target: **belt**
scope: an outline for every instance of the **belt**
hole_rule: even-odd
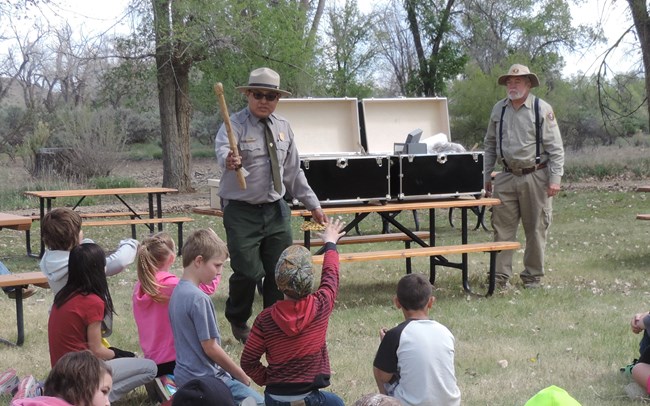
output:
[[[548,163],[544,162],[537,165],[531,167],[519,169],[513,169],[509,167],[505,166],[504,171],[512,174],[518,176],[526,175],[534,172],[537,170],[543,169],[547,167],[547,164]]]
[[[229,200],[228,203],[230,204],[234,203],[236,205],[254,207],[258,208],[262,208],[271,206],[276,205],[278,204],[280,200],[277,200],[273,202],[269,202],[256,204],[250,203],[244,201],[236,200]]]

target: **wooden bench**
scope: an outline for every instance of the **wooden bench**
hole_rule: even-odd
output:
[[[183,224],[185,223],[195,221],[189,217],[165,217],[163,218],[151,218],[133,219],[111,220],[84,220],[82,223],[82,227],[95,227],[129,225],[131,226],[132,236],[133,239],[137,239],[136,225],[147,225],[152,233],[154,231],[152,224],[165,224],[169,223],[176,224],[178,229],[178,238],[177,242],[179,256],[183,245]]]
[[[359,244],[387,242],[403,241],[406,249],[410,248],[413,241],[407,234],[395,232],[397,233],[363,235],[346,235],[340,238],[337,245]],[[429,238],[430,234],[428,231],[417,231],[413,233],[419,238],[424,240]],[[320,246],[324,245],[323,241],[319,238],[310,239],[310,246]],[[405,259],[407,273],[411,273],[412,269],[412,262],[410,256]],[[305,245],[304,240],[294,240],[292,244],[301,245]]]
[[[7,275],[0,275],[0,288],[7,287],[16,287],[15,296],[16,315],[17,327],[17,339],[15,344],[4,339],[0,338],[0,342],[11,345],[21,346],[24,342],[24,329],[23,306],[22,288],[27,286],[30,284],[35,284],[41,287],[46,287],[48,282],[46,276],[40,271],[34,272],[18,273]]]
[[[462,269],[463,287],[466,292],[472,293],[469,285],[467,263],[465,259],[462,264],[452,264],[443,257],[444,255],[461,254],[464,256],[469,253],[480,252],[490,252],[489,284],[486,296],[490,296],[494,292],[496,279],[495,268],[495,259],[498,252],[505,250],[514,250],[522,248],[520,242],[501,241],[503,242],[495,242],[475,243],[456,245],[410,248],[379,251],[358,252],[350,253],[339,253],[340,263],[368,261],[390,259],[422,257],[429,257],[439,265],[450,266]],[[314,255],[312,259],[314,264],[322,264],[324,259],[324,255]],[[433,285],[435,281],[435,268],[431,269],[430,280]]]
[[[21,231],[25,231],[25,235],[27,255],[31,256],[31,241],[30,232],[32,221],[30,216],[23,216],[4,213],[0,213],[0,229],[7,228]]]

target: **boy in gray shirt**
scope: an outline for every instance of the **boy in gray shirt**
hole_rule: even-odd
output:
[[[209,283],[222,272],[223,266],[228,257],[227,245],[211,229],[201,229],[192,233],[183,246],[182,255],[184,269],[182,277],[172,294],[169,304],[169,313],[176,351],[176,365],[174,371],[176,384],[180,387],[192,379],[207,376],[216,377],[224,381],[231,391],[236,403],[240,404],[244,399],[253,398],[258,405],[264,405],[263,397],[250,387],[251,380],[220,346],[221,340],[213,304],[209,296],[199,289],[199,283]]]

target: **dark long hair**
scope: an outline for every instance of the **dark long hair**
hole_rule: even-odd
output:
[[[75,295],[79,294],[84,295],[95,294],[103,300],[105,305],[104,315],[114,314],[114,308],[108,286],[105,271],[106,263],[105,252],[99,245],[92,243],[85,243],[75,247],[70,251],[68,265],[68,280],[66,284],[56,295],[54,299],[54,306],[60,307]]]

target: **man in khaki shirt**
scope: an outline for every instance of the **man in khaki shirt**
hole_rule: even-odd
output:
[[[492,110],[484,143],[484,179],[486,194],[500,199],[502,203],[492,209],[492,224],[496,241],[515,241],[520,219],[524,229],[526,240],[523,262],[524,270],[519,274],[525,288],[539,288],[544,272],[544,254],[547,234],[552,218],[552,197],[559,193],[564,161],[564,151],[557,120],[550,105],[530,93],[531,88],[539,86],[539,78],[524,65],[513,64],[506,75],[499,76],[498,84],[507,86],[507,97],[496,103]],[[509,280],[512,275],[512,250],[499,252],[496,259],[496,269],[497,285],[502,288],[510,287]],[[491,176],[498,161],[501,171],[496,176],[493,184]],[[536,132],[536,122],[540,124]]]

